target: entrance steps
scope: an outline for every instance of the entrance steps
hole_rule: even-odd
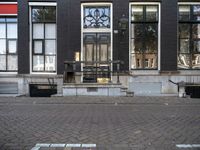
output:
[[[126,87],[124,87],[120,84],[110,83],[106,84],[92,83],[67,83],[69,84],[64,84],[62,89],[63,91],[63,96],[133,96],[133,91],[131,94]]]

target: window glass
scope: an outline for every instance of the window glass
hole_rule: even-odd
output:
[[[182,21],[186,21],[190,20],[190,6],[179,6],[179,20]]]
[[[200,24],[193,24],[192,27],[192,37],[195,39],[200,38]]]
[[[0,38],[6,38],[6,24],[2,23],[0,23]]]
[[[186,24],[180,24],[179,27],[179,34],[180,38],[189,38],[190,36],[190,25]]]
[[[43,50],[43,42],[38,40],[36,41],[34,41],[34,54],[42,54]]]
[[[193,8],[193,19],[197,21],[200,21],[200,5],[195,5],[191,8]]]
[[[0,55],[0,62],[1,66],[0,64],[0,70],[4,70],[5,72],[6,68],[6,55]]]
[[[32,9],[32,21],[35,22],[43,22],[44,18],[44,11],[42,7],[36,7]]]
[[[51,54],[49,55],[54,54],[56,53],[56,41],[54,40],[45,40],[45,54]]]
[[[143,21],[144,20],[143,15],[143,6],[138,6],[134,5],[136,6],[132,6],[132,21]]]
[[[188,46],[190,45],[189,41],[190,43],[189,39],[180,39],[180,53],[189,53],[190,51],[190,47]]]
[[[84,7],[83,22],[83,27],[86,28],[109,28],[111,27],[110,22],[111,21],[110,18],[110,7],[108,6],[97,6],[99,7],[93,6],[86,6]]]
[[[12,23],[17,22],[17,18],[6,18],[6,21]]]
[[[56,66],[55,61],[55,56],[45,56],[45,70],[48,71],[55,71],[56,70],[55,67]]]
[[[157,21],[158,19],[158,6],[146,6],[146,20],[149,21]]]
[[[44,71],[44,56],[33,56],[33,70],[36,71]]]
[[[184,69],[189,69],[190,67],[190,55],[186,54],[179,54],[178,59],[178,67]]]
[[[6,19],[1,17],[0,18],[0,23],[5,22],[6,22]]]
[[[6,54],[6,40],[4,39],[0,39],[0,54]]]
[[[18,62],[17,57],[16,55],[8,55],[8,70],[14,70],[12,71],[17,70],[17,66]]]
[[[33,24],[33,39],[44,39],[44,24],[40,23],[36,23],[38,24]]]
[[[7,38],[12,38],[17,39],[17,24],[12,23],[8,23],[10,24],[7,24]]]
[[[55,7],[45,7],[44,10],[44,14],[45,22],[56,22],[56,11]]]
[[[45,38],[51,39],[55,39],[56,37],[56,25],[54,24],[45,24]]]
[[[193,47],[194,47],[193,52],[198,53],[200,53],[200,41],[198,40],[199,41],[194,41],[193,44],[194,44]]]
[[[17,41],[15,40],[9,40],[8,43],[8,53],[16,53],[17,51]]]
[[[195,69],[200,69],[200,54],[193,54],[192,57],[192,68]]]
[[[156,69],[157,67],[158,47],[158,26],[159,12],[158,5],[132,5],[131,10],[132,15],[131,30],[131,39],[130,43],[131,49],[131,68],[134,69]]]

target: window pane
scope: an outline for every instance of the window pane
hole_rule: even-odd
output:
[[[199,21],[200,19],[200,5],[196,5],[194,6],[193,7],[193,19],[197,21]]]
[[[6,54],[6,40],[2,39],[0,39],[0,54]]]
[[[143,67],[143,55],[141,54],[132,54],[131,57],[131,69],[139,69]]]
[[[182,21],[186,21],[190,20],[190,6],[179,6],[179,20]]]
[[[142,53],[143,49],[143,40],[139,38],[135,39],[133,39],[131,40],[132,50],[133,53]]]
[[[195,69],[200,69],[200,54],[194,54],[192,58],[192,68]]]
[[[144,66],[145,68],[150,69],[156,69],[157,67],[157,54],[145,54],[144,59],[144,64],[145,62]]]
[[[180,53],[190,53],[189,42],[190,42],[189,39],[180,39]]]
[[[54,24],[45,24],[45,38],[51,39],[55,39],[56,37],[56,25]]]
[[[4,23],[0,23],[0,38],[6,38],[6,25]]]
[[[86,28],[110,28],[110,7],[108,6],[97,6],[99,7],[91,6],[86,6],[85,8],[84,6],[83,27]]]
[[[179,24],[179,37],[182,38],[189,38],[190,36],[190,25],[188,24]]]
[[[17,39],[17,24],[11,23],[13,24],[7,24],[7,36],[8,38],[12,38]]]
[[[43,50],[43,45],[42,41],[34,41],[34,53],[37,54],[42,54]]]
[[[194,47],[193,52],[200,53],[200,41],[194,41],[193,44],[194,44],[193,47]]]
[[[100,47],[100,59],[101,57],[100,61],[108,61],[108,45],[106,44],[101,44]]]
[[[36,7],[38,8],[33,8],[32,11],[32,21],[35,22],[43,22],[44,20],[44,16],[43,18],[44,11],[42,7]]]
[[[45,71],[55,71],[55,66],[56,66],[55,62],[55,58],[57,57],[54,56],[45,56]]]
[[[178,67],[182,69],[189,69],[190,65],[190,55],[184,54],[179,54],[178,59]]]
[[[146,45],[145,52],[150,53],[156,53],[158,49],[158,37],[157,28],[157,24],[146,24],[145,27],[145,41]]]
[[[0,55],[0,70],[6,70],[6,55]]]
[[[192,32],[193,36],[191,36],[195,39],[200,38],[200,24],[193,24],[192,27]]]
[[[56,52],[56,41],[54,40],[45,40],[45,54],[55,54]]]
[[[17,70],[17,66],[18,62],[17,57],[18,56],[8,55],[8,70],[13,70],[13,71]]]
[[[40,24],[42,23],[38,24],[33,24],[33,39],[44,39],[44,24]]]
[[[45,7],[44,12],[44,17],[46,22],[56,22],[56,7]]]
[[[158,6],[146,6],[146,21],[158,21]]]
[[[132,16],[131,20],[134,21],[143,21],[144,20],[143,15],[143,6],[132,6]]]
[[[17,22],[17,18],[6,18],[6,21],[9,22]]]
[[[9,40],[8,43],[8,52],[11,53],[16,53],[17,51],[17,41],[15,40]]]
[[[0,22],[6,22],[5,18],[0,18]]]
[[[33,71],[44,71],[44,56],[33,56]]]
[[[133,24],[131,25],[132,27],[132,32],[131,30],[132,34],[132,38],[142,38],[144,31],[143,27],[144,29],[144,25],[142,24]]]

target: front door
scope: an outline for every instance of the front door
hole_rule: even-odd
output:
[[[84,33],[83,36],[83,61],[85,61],[85,63],[83,65],[83,82],[105,82],[109,80],[110,76],[110,70],[111,65],[109,64],[109,60],[111,60],[111,37],[110,33]]]

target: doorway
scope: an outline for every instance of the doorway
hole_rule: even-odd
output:
[[[99,33],[95,32],[97,33],[84,33],[83,36],[83,61],[85,62],[83,65],[83,82],[87,83],[106,82],[110,79],[110,74],[111,66],[109,62],[111,59],[111,34],[109,33]]]

